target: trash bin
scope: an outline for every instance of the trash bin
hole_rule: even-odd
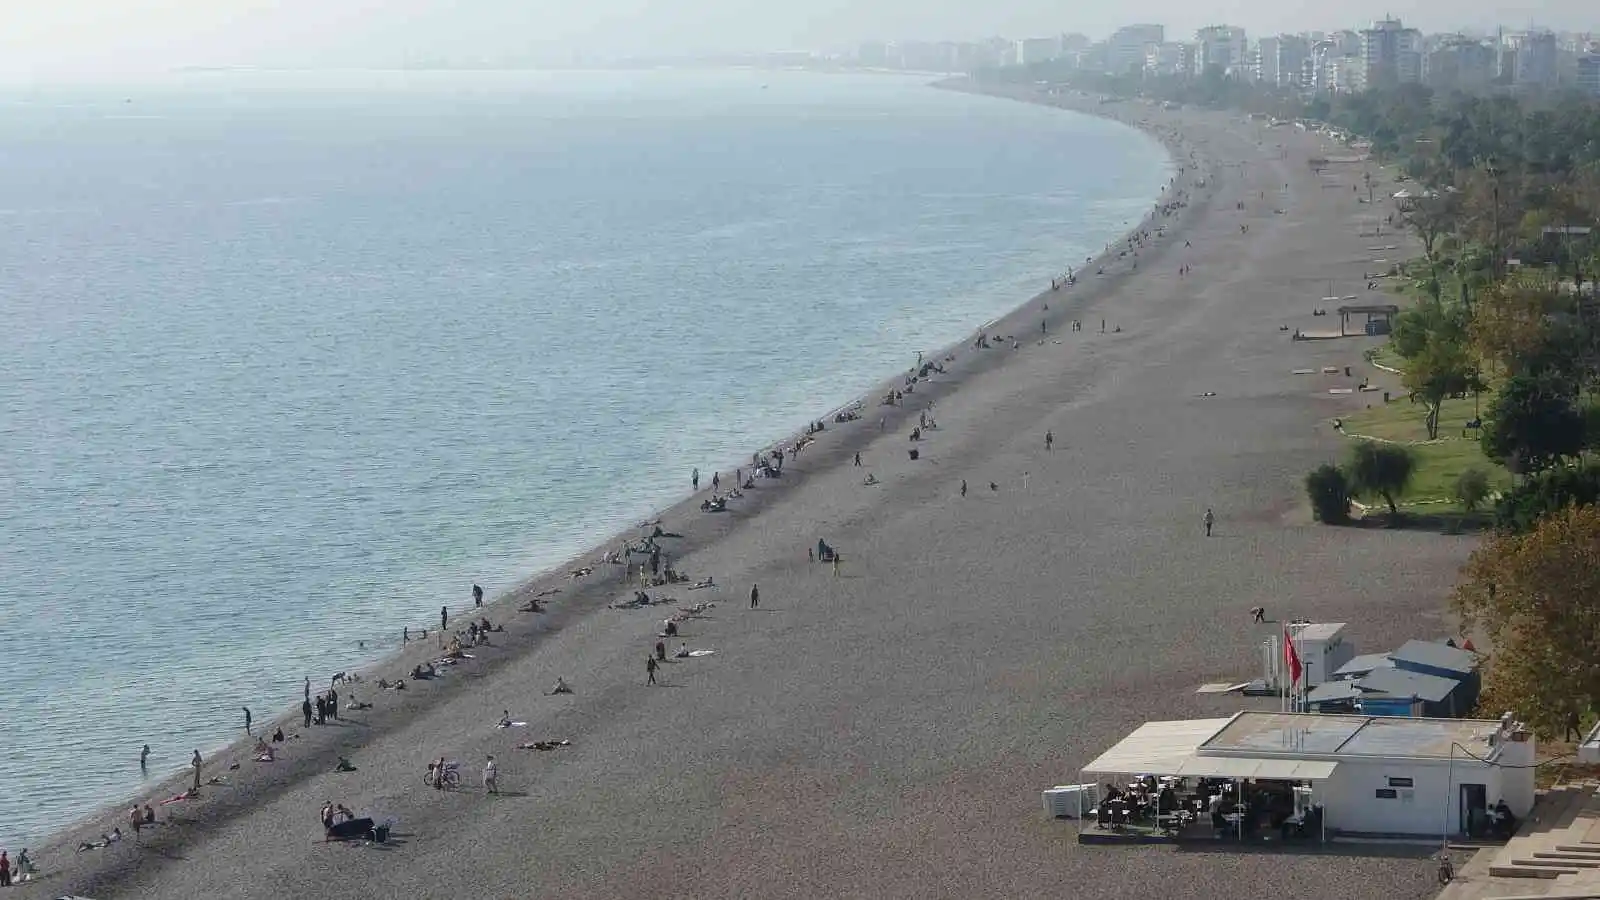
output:
[[[373,830],[373,838],[376,843],[382,844],[387,843],[390,831],[390,826],[386,824],[377,826]]]
[[[1344,375],[1347,377],[1351,377],[1352,373],[1350,366],[1344,366]]]
[[[910,460],[915,461],[919,459],[919,453],[918,449],[913,448],[908,451],[909,456]]]
[[[1390,392],[1386,390],[1383,394],[1383,399],[1385,404],[1390,403]]]

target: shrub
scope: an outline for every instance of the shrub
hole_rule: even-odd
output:
[[[1468,514],[1475,512],[1487,497],[1490,491],[1490,486],[1487,474],[1482,469],[1470,468],[1460,473],[1453,486],[1452,494]]]
[[[1349,479],[1338,465],[1324,464],[1306,475],[1305,484],[1315,520],[1332,525],[1348,522],[1351,498]]]
[[[1546,516],[1571,506],[1586,506],[1600,502],[1600,464],[1591,463],[1579,468],[1556,468],[1527,479],[1502,496],[1495,506],[1496,527],[1516,533],[1528,533]]]

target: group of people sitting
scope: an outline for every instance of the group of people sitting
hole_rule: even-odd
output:
[[[1298,812],[1292,786],[1271,782],[1253,782],[1254,793],[1245,798],[1245,786],[1223,779],[1186,779],[1145,775],[1124,789],[1114,784],[1105,785],[1094,815],[1098,827],[1119,830],[1127,826],[1152,825],[1173,836],[1205,814],[1218,837],[1253,837],[1264,826],[1279,831],[1283,839],[1320,835],[1322,811],[1320,803]]]

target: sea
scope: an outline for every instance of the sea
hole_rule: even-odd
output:
[[[242,735],[243,706],[261,722],[299,703],[302,681],[360,665],[396,648],[403,628],[436,625],[439,606],[468,607],[474,581],[494,596],[686,495],[692,470],[727,468],[1017,305],[1136,223],[1173,173],[1165,151],[1147,136],[1101,119],[930,87],[920,76],[667,70],[632,72],[183,72],[113,85],[0,87],[0,745],[0,846],[19,849]],[[153,748],[148,775],[137,764],[144,743]]]

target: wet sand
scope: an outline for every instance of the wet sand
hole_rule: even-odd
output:
[[[646,687],[644,661],[671,606],[626,612],[605,607],[632,594],[616,565],[574,581],[564,567],[483,611],[509,629],[468,663],[401,693],[376,691],[375,678],[402,675],[437,646],[414,647],[341,694],[376,704],[329,726],[302,729],[296,712],[279,762],[254,764],[238,749],[209,762],[201,798],[159,808],[164,822],[140,843],[75,854],[69,847],[126,820],[107,812],[32,853],[47,879],[24,895],[115,897],[626,897],[977,896],[1390,897],[1431,896],[1432,866],[1420,858],[1078,847],[1073,826],[1042,815],[1039,790],[1076,779],[1076,768],[1146,719],[1229,714],[1248,701],[1192,693],[1199,683],[1253,676],[1269,626],[1250,626],[1247,609],[1349,622],[1363,650],[1445,632],[1441,603],[1470,538],[1311,525],[1299,485],[1305,471],[1345,449],[1327,421],[1367,401],[1326,393],[1345,379],[1291,375],[1292,369],[1358,365],[1370,339],[1293,343],[1279,325],[1307,328],[1330,279],[1340,294],[1359,291],[1364,256],[1357,169],[1318,178],[1304,161],[1322,152],[1317,138],[1214,114],[1131,106],[1094,109],[1183,132],[1207,183],[1132,271],[1128,258],[1024,306],[988,330],[1021,341],[969,348],[892,410],[869,396],[860,422],[829,426],[818,441],[720,515],[699,512],[700,495],[662,514],[674,566],[695,579],[714,575],[718,589],[650,591],[718,607],[684,627],[682,641],[716,655],[664,664],[659,686]],[[326,799],[399,823],[387,848],[324,844],[316,811]],[[427,759],[462,759],[465,788],[439,793],[421,784]],[[805,557],[821,537],[845,555],[839,575]],[[485,796],[477,778],[486,753],[499,759],[501,795]],[[940,427],[912,445],[906,435],[930,399]],[[546,614],[514,612],[527,595],[557,588]],[[534,739],[571,739],[572,746],[546,753],[513,749]],[[1217,510],[1216,536],[1201,536],[1205,508]],[[502,708],[528,727],[495,730]],[[560,675],[576,693],[544,695]],[[337,756],[348,756],[359,771],[334,774]],[[747,608],[750,584],[761,584],[761,608]]]

